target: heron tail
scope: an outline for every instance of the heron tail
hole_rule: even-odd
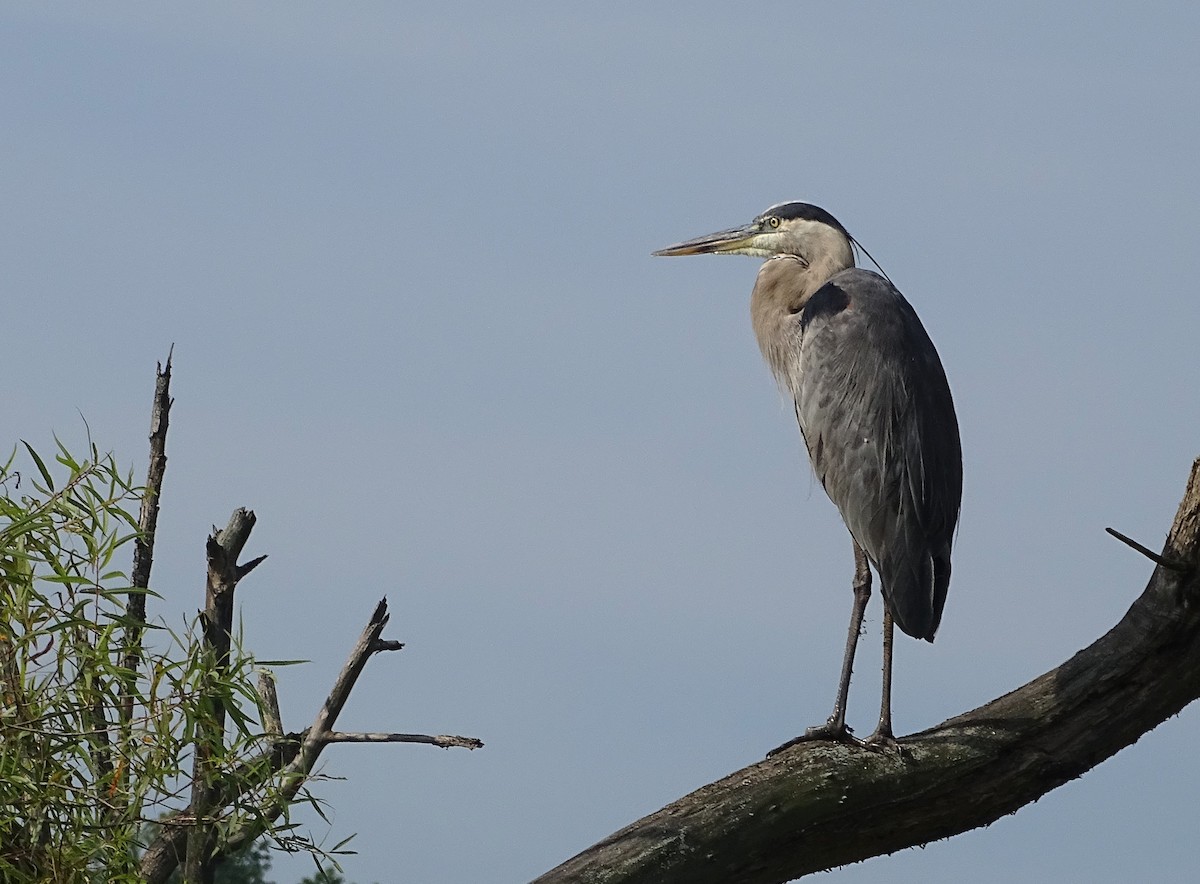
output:
[[[935,553],[922,552],[905,556],[899,561],[882,561],[878,563],[882,594],[896,624],[901,630],[912,637],[932,642],[939,625],[947,594],[951,572],[949,549]]]

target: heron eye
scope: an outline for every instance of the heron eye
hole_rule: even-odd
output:
[[[774,229],[779,227],[780,223],[780,219],[774,216],[770,216],[767,220],[768,226]]]

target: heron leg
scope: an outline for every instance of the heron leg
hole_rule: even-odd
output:
[[[891,704],[892,672],[894,624],[891,614],[886,605],[883,620],[883,657],[881,706],[879,721],[875,732],[863,741],[868,745],[874,747],[883,747],[895,745],[896,741],[892,729]]]
[[[858,543],[854,540],[855,573],[852,585],[854,600],[835,705],[832,713],[825,723],[808,728],[805,733],[770,751],[768,758],[798,743],[820,740],[828,740],[859,743],[845,723],[849,689],[857,643],[861,630],[867,604],[871,594],[871,574],[867,557]]]

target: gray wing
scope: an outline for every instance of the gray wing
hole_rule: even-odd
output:
[[[882,594],[898,626],[910,635],[932,641],[940,621],[950,577],[950,553],[961,501],[962,472],[960,439],[952,398],[940,358],[914,310],[891,284],[875,273],[851,268],[836,275],[811,297],[797,318],[801,325],[801,377],[795,411],[817,476],[880,575]]]

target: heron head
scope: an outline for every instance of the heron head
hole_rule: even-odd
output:
[[[742,254],[765,258],[781,255],[794,255],[806,263],[831,262],[847,267],[854,266],[851,236],[831,214],[816,206],[801,202],[788,202],[772,206],[745,225],[694,238],[654,252],[654,256],[678,256],[700,254]]]

